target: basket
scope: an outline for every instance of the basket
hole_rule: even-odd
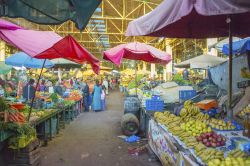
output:
[[[164,107],[164,101],[160,100],[148,100],[150,99],[146,100],[146,111],[163,111]]]
[[[190,99],[196,96],[197,93],[196,90],[180,90],[179,93],[179,101],[182,102]]]
[[[20,110],[24,109],[25,105],[21,103],[14,103],[10,105],[12,106],[10,107],[16,108],[14,109]]]

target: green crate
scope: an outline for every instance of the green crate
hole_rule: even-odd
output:
[[[2,142],[9,138],[11,135],[9,132],[4,131],[0,131],[0,142]]]

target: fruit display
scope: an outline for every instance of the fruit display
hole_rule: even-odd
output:
[[[194,147],[196,155],[200,157],[199,158],[205,163],[209,163],[208,162],[214,159],[215,161],[215,159],[222,160],[224,158],[224,154],[223,151],[218,150],[214,148],[209,148],[204,145],[205,144],[199,143]]]
[[[239,117],[243,119],[244,117],[247,113],[250,114],[250,105],[246,107],[239,113]]]
[[[234,150],[230,151],[227,155],[228,157],[237,158],[237,157],[246,158],[247,156],[247,154],[239,149]]]
[[[209,117],[209,115],[202,113],[191,101],[186,101],[184,104],[184,108],[180,112],[180,116],[177,116],[167,111],[165,112],[156,112],[154,115],[155,120],[159,123],[165,126],[168,131],[173,135],[177,142],[181,141],[185,145],[184,148],[193,149],[195,154],[204,164],[209,166],[224,165],[250,165],[249,163],[250,159],[248,159],[246,153],[238,149],[228,152],[228,153],[224,151],[226,146],[226,141],[230,139],[230,137],[226,137],[223,135],[218,134],[212,129],[214,128],[220,130],[235,130],[236,126],[233,122],[226,121]],[[217,148],[217,147],[225,146],[221,148]],[[225,155],[228,158],[224,158]]]
[[[211,132],[212,131],[211,127],[210,127],[204,122],[196,120],[196,121],[194,120],[192,120],[186,123],[182,123],[181,125],[181,128],[191,135],[194,136],[198,136],[202,134],[203,133]]]
[[[188,117],[198,115],[196,114],[200,113],[200,111],[199,107],[195,106],[192,102],[193,101],[187,100],[188,101],[184,102],[184,108],[181,109],[180,116],[183,117]]]
[[[69,97],[65,98],[65,100],[70,100],[77,101],[81,99],[82,97],[82,96],[79,92],[78,90],[74,90],[70,92]]]
[[[180,117],[182,117],[183,121],[187,122],[191,120],[192,120],[196,119],[194,120],[207,121],[209,119],[209,115],[207,114],[205,114],[201,113],[199,107],[198,107],[194,104],[193,103],[191,100],[188,100],[184,102],[184,108],[181,109],[180,113]]]
[[[226,139],[221,135],[217,134],[213,132],[207,132],[209,133],[204,133],[197,137],[196,138],[197,141],[201,142],[207,147],[215,147],[213,148],[217,147],[224,146],[226,141]]]
[[[236,128],[230,121],[226,122],[223,120],[221,120],[213,118],[209,120],[208,123],[212,128],[219,130],[234,130]]]
[[[238,157],[228,157],[226,158],[221,160],[219,159],[214,159],[208,162],[208,166],[249,166],[250,164],[250,157],[246,158]]]

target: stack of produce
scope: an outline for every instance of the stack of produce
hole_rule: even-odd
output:
[[[200,157],[201,158],[203,162],[207,164],[210,161],[214,159],[222,160],[224,158],[224,154],[223,151],[218,150],[214,148],[209,148],[204,145],[205,144],[200,143],[194,147],[196,155]]]
[[[235,128],[235,127],[230,121],[226,122],[223,120],[221,120],[213,118],[209,120],[208,123],[212,128],[220,130],[234,130]]]
[[[226,140],[222,135],[217,134],[213,132],[207,132],[209,133],[204,133],[197,137],[196,136],[197,141],[202,142],[205,146],[210,147],[215,147],[213,148],[217,147],[226,145],[225,144]]]
[[[194,136],[198,136],[202,134],[203,133],[211,132],[213,130],[210,127],[209,128],[205,122],[202,122],[198,120],[194,121],[196,120],[192,120],[186,123],[182,123],[181,125],[181,128],[186,131],[191,135]]]
[[[228,157],[224,159],[219,160],[221,159],[214,159],[208,162],[208,166],[249,166],[250,164],[250,157],[246,158],[240,157]]]
[[[239,113],[239,117],[243,119],[246,114],[250,114],[250,105],[246,107]]]
[[[69,97],[65,98],[65,100],[69,100],[76,101],[80,100],[82,97],[82,96],[79,92],[78,90],[74,90],[70,92]]]
[[[21,123],[21,124],[26,122],[26,120],[24,114],[19,112],[16,110],[9,110],[8,120],[11,122],[20,123]]]
[[[188,100],[184,102],[184,108],[180,110],[180,115],[185,122],[187,122],[194,119],[202,121],[207,121],[209,119],[209,115],[201,113],[199,107],[195,106],[191,100]]]

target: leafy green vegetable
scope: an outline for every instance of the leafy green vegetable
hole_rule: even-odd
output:
[[[6,102],[1,96],[0,98],[0,112],[2,112],[7,111],[5,110],[9,108],[9,106]]]
[[[182,85],[188,85],[192,83],[188,80],[184,80],[181,74],[175,74],[172,79],[173,82],[174,80],[177,84]]]

